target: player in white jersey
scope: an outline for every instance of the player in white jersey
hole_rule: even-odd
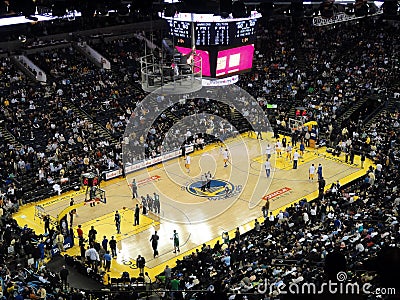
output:
[[[286,159],[290,159],[288,160],[292,161],[292,151],[293,149],[290,143],[288,143],[286,147]]]
[[[271,157],[271,152],[272,148],[269,143],[268,145],[267,143],[266,149],[266,153],[265,151],[267,158],[268,161]]]
[[[314,180],[314,177],[316,169],[314,165],[315,164],[312,164],[309,169],[309,180]]]
[[[228,166],[227,163],[229,159],[229,153],[227,149],[226,148],[223,152],[224,167],[227,167]]]
[[[185,159],[185,169],[186,167],[188,174],[190,171],[191,158],[190,155],[187,155]]]
[[[282,144],[280,140],[277,140],[276,145],[275,143],[275,148],[277,156],[282,157]]]

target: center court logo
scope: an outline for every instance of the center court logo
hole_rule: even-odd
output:
[[[252,157],[263,154],[263,143],[254,132],[264,135],[264,141],[272,136],[272,130],[266,113],[257,100],[246,91],[233,84],[225,86],[204,87],[199,90],[179,93],[168,93],[161,88],[147,95],[142,101],[138,103],[127,124],[122,141],[123,163],[127,176],[130,172],[130,166],[155,158],[162,164],[156,167],[162,169],[163,179],[170,182],[170,188],[164,190],[150,183],[142,189],[155,191],[159,194],[165,209],[162,215],[163,219],[175,222],[192,224],[209,220],[222,214],[238,200],[240,195],[251,180],[251,195],[245,195],[251,199],[257,199],[254,203],[250,201],[246,204],[248,209],[254,209],[261,200],[259,195],[263,194],[267,191],[271,181],[265,182],[262,168],[255,170],[251,168]],[[207,137],[222,144],[229,150],[229,162],[233,167],[220,170],[227,181],[214,179],[209,189],[204,192],[201,188],[201,182],[193,182],[193,178],[189,173],[181,172],[173,160],[161,159],[173,153],[180,155],[179,151],[199,138]],[[171,191],[174,187],[187,190],[191,194],[211,200],[223,200],[225,205],[215,205],[215,209],[205,209],[208,204],[201,200],[197,203],[187,203],[181,200],[177,206],[176,195]],[[145,168],[149,177],[154,176],[154,168]],[[223,157],[214,163],[217,171]],[[237,113],[242,117],[239,123],[235,121]],[[238,134],[248,130],[252,134],[242,135]],[[202,166],[195,166],[197,162],[195,158],[192,163],[193,168]]]
[[[225,180],[213,179],[210,183],[210,188],[208,189],[204,187],[204,183],[202,181],[198,181],[194,182],[187,186],[186,190],[191,194],[197,196],[201,197],[214,198],[218,198],[231,195],[235,190],[235,186],[231,183]]]

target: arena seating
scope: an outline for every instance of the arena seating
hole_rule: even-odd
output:
[[[263,223],[260,227],[236,237],[226,244],[204,245],[202,251],[193,253],[177,263],[172,275],[180,280],[180,289],[207,289],[212,285],[225,295],[241,293],[258,300],[254,293],[266,278],[277,287],[297,282],[322,282],[343,269],[352,280],[360,283],[369,282],[373,287],[394,286],[398,284],[380,272],[379,260],[387,248],[398,246],[400,241],[398,217],[400,207],[399,180],[399,107],[392,94],[399,92],[399,39],[399,28],[367,18],[361,22],[320,28],[310,27],[306,21],[291,27],[283,21],[269,22],[259,29],[260,44],[256,54],[257,61],[253,71],[240,77],[239,85],[255,97],[266,111],[267,104],[276,104],[279,108],[267,110],[271,125],[290,135],[289,120],[298,106],[307,110],[306,120],[316,120],[320,126],[319,134],[328,140],[328,144],[345,152],[365,153],[383,169],[367,169],[364,177],[342,187],[332,186],[325,195],[309,203],[302,201]],[[59,288],[59,279],[44,269],[36,274],[27,265],[27,257],[33,257],[36,264],[45,256],[47,247],[31,229],[19,227],[11,215],[23,204],[44,199],[57,194],[53,185],[69,178],[61,187],[62,193],[80,185],[80,175],[89,170],[100,172],[121,167],[121,140],[126,124],[140,100],[147,96],[137,86],[138,72],[136,59],[143,54],[142,45],[131,38],[121,38],[106,43],[93,45],[113,63],[112,70],[100,70],[71,45],[51,51],[38,51],[28,57],[51,76],[51,84],[41,85],[31,81],[15,68],[6,56],[0,59],[1,131],[13,137],[12,141],[0,140],[1,205],[3,212],[0,222],[2,237],[0,252],[0,276],[4,285],[3,294],[8,300],[14,292],[27,299],[39,280],[46,287],[49,299],[67,297]],[[159,143],[149,143],[153,139],[162,139],[171,124],[181,117],[201,109],[227,117],[228,107],[218,102],[198,99],[173,106],[155,122],[155,133],[142,139],[152,145],[148,156],[160,154]],[[336,257],[335,263],[346,258],[346,263],[329,268],[329,256]],[[161,289],[170,287],[160,274],[158,285]],[[55,231],[45,238],[45,244],[53,245]],[[347,117],[346,112],[357,103],[361,105]],[[270,291],[270,297],[279,297],[279,288]],[[389,265],[386,270],[392,278],[397,278]],[[140,118],[150,108],[144,107],[136,117]],[[379,101],[380,105],[371,106],[367,99]],[[115,279],[111,284],[119,287],[121,282]],[[248,124],[238,124],[244,132]],[[244,106],[241,114],[252,110]],[[128,77],[122,76],[127,69]]]

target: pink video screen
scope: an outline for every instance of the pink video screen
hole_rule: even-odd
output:
[[[202,75],[205,76],[211,76],[210,68],[210,64],[209,51],[199,50],[196,49],[196,54],[197,54],[201,57],[202,61]],[[190,53],[192,51],[191,48],[183,47],[176,46],[176,49],[181,53],[184,55],[186,55]]]
[[[218,52],[217,60],[216,73],[216,77],[221,77],[233,75],[239,72],[253,68],[252,67],[254,51],[254,45],[246,45],[240,47],[223,50]]]

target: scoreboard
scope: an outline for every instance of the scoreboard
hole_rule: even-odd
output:
[[[202,75],[207,77],[218,78],[224,78],[244,72],[248,71],[252,68],[252,64],[254,52],[254,44],[230,48],[226,48],[228,49],[211,47],[205,50],[196,49],[196,53],[202,58]],[[193,50],[189,47],[176,46],[177,50],[184,55],[188,55]]]
[[[256,26],[256,20],[247,20],[249,21],[231,22],[220,22],[212,23],[208,22],[204,23],[195,23],[195,42],[196,46],[209,46],[216,45],[218,46],[237,45],[254,42]]]
[[[257,19],[247,19],[238,21],[204,22],[199,22],[193,23],[186,21],[172,19],[168,19],[169,31],[170,36],[174,39],[175,43],[187,46],[191,45],[192,39],[192,26],[194,26],[194,34],[195,32],[194,40],[196,46],[236,46],[254,43],[257,29]]]
[[[252,67],[258,19],[262,15],[254,10],[249,17],[243,18],[223,18],[217,15],[211,14],[178,13],[173,17],[167,17],[159,15],[167,21],[169,34],[172,39],[177,50],[185,55],[190,54],[193,40],[197,54],[202,58],[202,72],[203,76],[214,78],[219,78],[230,77],[239,73],[249,71]]]
[[[169,30],[169,35],[175,39],[173,40],[177,41],[182,40],[181,43],[185,41],[190,38],[192,31],[192,23],[188,21],[180,21],[172,19],[168,19],[167,22],[168,22]]]

